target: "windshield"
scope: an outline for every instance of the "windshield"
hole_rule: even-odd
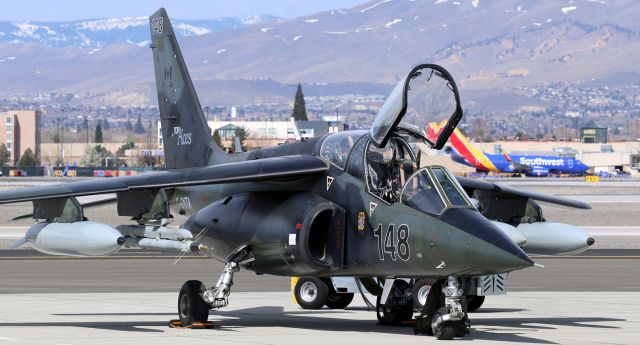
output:
[[[411,207],[430,214],[440,214],[447,206],[460,207],[471,207],[466,197],[462,194],[461,189],[457,187],[457,183],[453,179],[446,170],[440,167],[428,167],[420,170],[410,177],[403,190],[401,196],[401,202]]]
[[[436,180],[439,185],[446,196],[450,204],[456,206],[469,206],[467,199],[461,192],[456,186],[457,184],[457,179],[455,183],[453,182],[454,178],[452,178],[444,168],[438,167],[432,167],[431,169]]]
[[[416,209],[432,214],[439,214],[445,207],[444,203],[433,183],[426,169],[423,169],[412,176],[407,182],[401,196],[402,203],[403,203]]]

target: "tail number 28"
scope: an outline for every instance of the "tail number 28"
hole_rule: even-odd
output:
[[[395,224],[389,224],[383,236],[383,225],[380,223],[374,231],[374,235],[377,239],[378,245],[378,254],[380,260],[385,260],[385,256],[389,254],[392,260],[396,261],[396,256],[404,261],[408,261],[410,257],[410,252],[409,237],[410,229],[406,224],[402,224],[395,228]]]

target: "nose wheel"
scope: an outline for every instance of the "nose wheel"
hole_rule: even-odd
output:
[[[178,307],[179,319],[182,325],[188,326],[194,323],[205,323],[208,318],[210,308],[208,304],[204,301],[202,296],[205,291],[205,287],[202,282],[195,280],[191,280],[184,283],[180,291],[178,299]]]
[[[466,310],[466,300],[458,281],[457,277],[450,277],[446,280],[438,280],[430,289],[424,306],[421,313],[415,320],[414,329],[415,334],[423,334],[432,335],[441,340],[449,340],[455,337],[461,337],[469,333],[470,325]]]

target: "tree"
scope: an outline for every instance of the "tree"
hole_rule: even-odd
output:
[[[103,166],[103,161],[105,157],[111,156],[111,153],[105,148],[100,145],[94,146],[86,146],[84,154],[81,159],[81,165],[86,166],[94,167]]]
[[[248,137],[249,133],[249,131],[248,131],[242,127],[239,127],[235,130],[234,135],[234,139],[235,137],[239,138],[242,151],[246,151],[246,149],[245,142]],[[235,138],[234,140],[234,146],[235,144]]]
[[[130,118],[127,118],[127,122],[125,124],[125,126],[124,126],[127,131],[133,131],[133,125],[131,123]]]
[[[303,92],[302,93],[301,84],[298,84],[294,102],[294,106],[292,116],[296,121],[306,121],[308,120],[307,116],[306,109]]]
[[[131,149],[132,149],[136,146],[135,145],[134,141],[128,141],[117,150],[116,155],[120,157],[125,155],[125,151]]]
[[[136,123],[134,128],[134,132],[138,134],[142,134],[146,132],[143,125],[142,124],[141,120],[141,116],[139,115]]]
[[[28,167],[35,166],[39,165],[37,158],[33,152],[30,148],[27,148],[23,154],[22,155],[19,161],[19,166],[24,167]]]
[[[110,124],[106,118],[102,120],[102,129],[107,130],[111,129],[110,128]]]
[[[61,136],[57,133],[52,136],[52,142],[57,144],[61,142],[60,137]]]
[[[83,124],[83,128],[81,129],[86,130],[88,130],[89,129],[88,120],[87,116],[84,116]]]
[[[2,166],[6,165],[9,161],[11,157],[11,154],[4,143],[3,142],[0,146],[0,166]]]
[[[97,125],[96,124],[95,135],[95,143],[101,143],[103,142],[102,127],[101,123],[99,121]]]
[[[222,146],[220,134],[218,129],[216,129],[213,133],[213,139],[216,144],[221,148],[222,148]]]

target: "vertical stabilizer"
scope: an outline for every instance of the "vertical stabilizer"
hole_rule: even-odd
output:
[[[172,169],[205,166],[211,163],[213,155],[224,152],[213,142],[212,137],[179,47],[176,38],[165,9],[161,8],[149,18],[152,41],[151,46],[152,50],[161,122],[166,167]]]
[[[457,153],[478,169],[485,171],[490,171],[497,172],[499,171],[493,162],[484,153],[473,146],[457,127],[450,136],[449,141]],[[446,123],[446,121],[439,124],[431,123],[429,126],[428,130],[437,134]]]

